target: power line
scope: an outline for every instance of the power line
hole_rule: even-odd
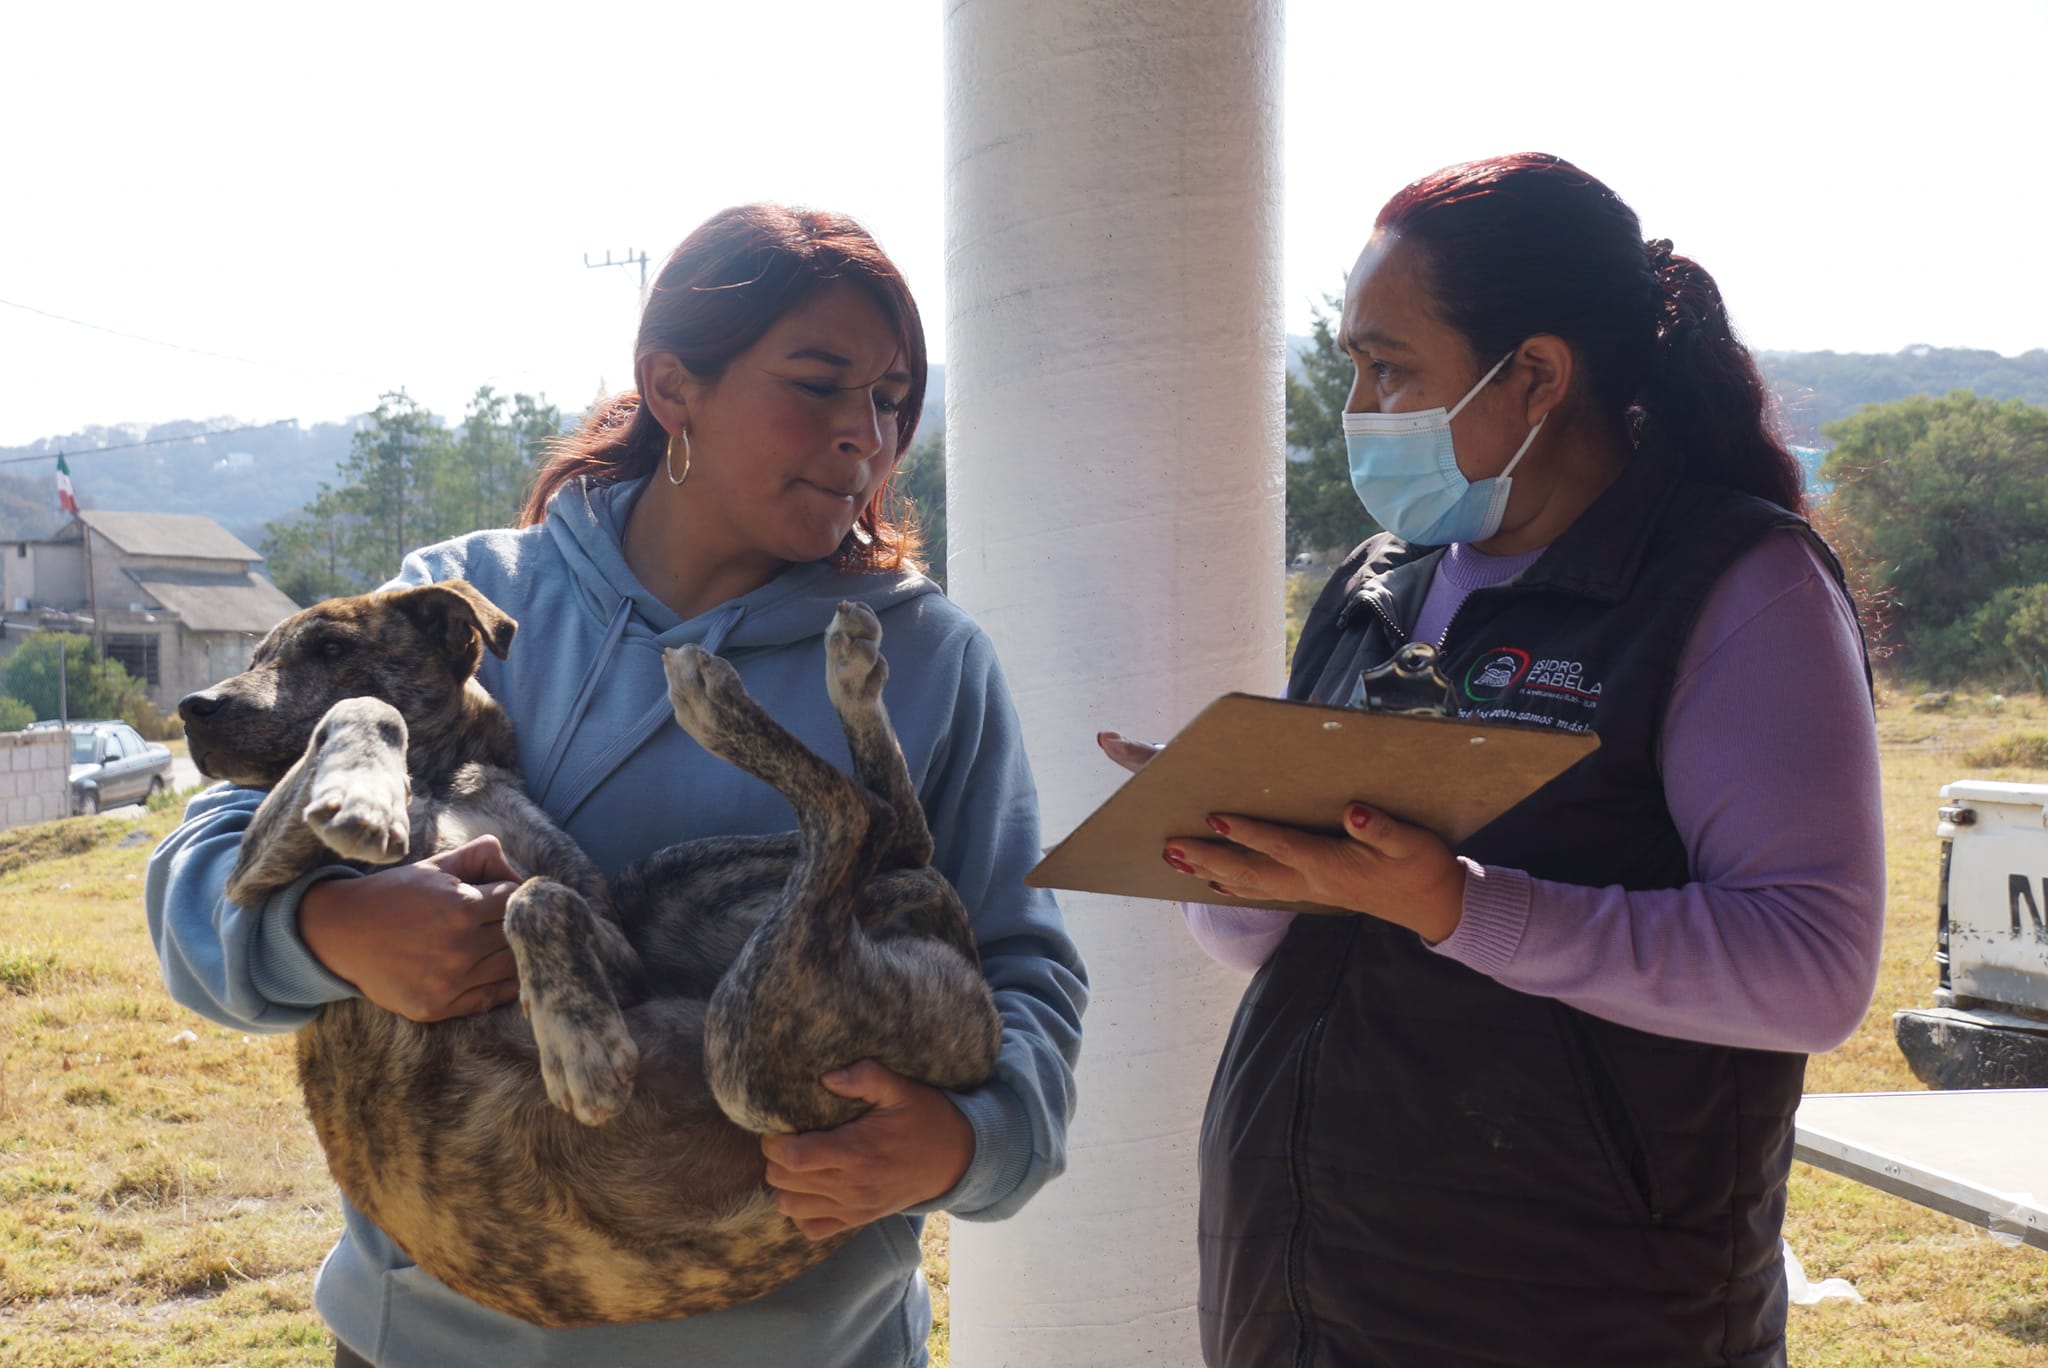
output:
[[[384,383],[380,378],[367,373],[327,367],[306,366],[275,360],[261,360],[203,349],[141,335],[70,317],[8,299],[0,298],[0,306],[5,306],[55,321],[117,337],[190,354],[245,365],[295,372],[306,375],[328,376],[368,383]]]
[[[54,460],[60,457],[78,456],[130,450],[175,443],[202,441],[216,436],[263,430],[293,422],[297,419],[280,419],[268,423],[212,430],[183,436],[161,438],[110,446],[57,450],[30,455],[0,458],[0,465]]]
[[[253,359],[200,349],[139,335],[72,318],[7,299],[0,299],[0,304],[57,321],[127,339],[198,355],[249,365],[266,364]]]

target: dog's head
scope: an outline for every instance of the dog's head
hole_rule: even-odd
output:
[[[248,671],[181,699],[179,706],[193,763],[209,777],[257,787],[273,786],[303,753],[316,725],[333,704],[349,697],[376,697],[395,706],[415,731],[454,713],[487,648],[505,658],[517,624],[466,581],[453,580],[416,588],[327,600],[283,620],[257,646]]]

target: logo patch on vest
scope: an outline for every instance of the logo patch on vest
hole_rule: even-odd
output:
[[[1481,703],[1492,701],[1511,688],[1531,669],[1531,657],[1527,652],[1511,647],[1495,647],[1481,653],[1467,670],[1463,683],[1463,691],[1468,700]]]
[[[1534,659],[1529,651],[1500,645],[1475,655],[1459,685],[1466,700],[1476,706],[1462,715],[1474,718],[1544,725],[1575,732],[1588,730],[1602,695],[1602,683],[1588,679],[1582,662],[1560,658]],[[1510,704],[1500,701],[1512,691],[1519,694]]]

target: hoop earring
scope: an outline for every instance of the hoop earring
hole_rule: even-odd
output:
[[[686,429],[679,429],[676,433],[670,435],[666,444],[665,465],[667,477],[672,486],[680,486],[685,483],[689,476],[691,467],[691,452],[689,435]],[[685,451],[684,472],[680,478],[675,474],[673,464],[673,449],[677,436],[682,438]]]

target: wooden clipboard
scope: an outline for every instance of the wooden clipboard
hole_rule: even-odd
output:
[[[1164,864],[1159,851],[1172,838],[1212,839],[1205,818],[1220,811],[1337,835],[1344,805],[1357,801],[1431,830],[1455,846],[1598,748],[1597,736],[1523,725],[1483,724],[1436,717],[1379,713],[1232,692],[1209,705],[1025,876],[1031,886],[1165,900],[1263,906],[1206,891]],[[1295,910],[1329,912],[1335,909],[1303,904]]]

